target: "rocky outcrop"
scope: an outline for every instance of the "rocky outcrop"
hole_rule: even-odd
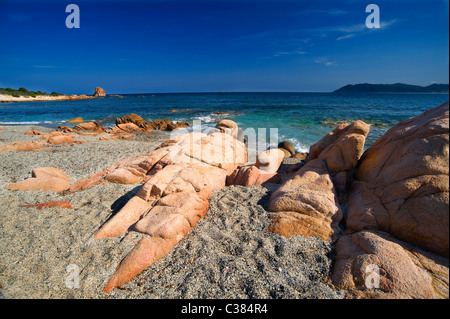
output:
[[[75,118],[73,118],[67,121],[67,123],[82,123],[84,122],[83,118],[79,117]]]
[[[289,157],[295,154],[296,153],[293,144],[288,141],[283,141],[278,144],[278,148],[286,151],[288,152],[284,154],[288,155],[285,157]]]
[[[176,122],[176,123],[168,119],[164,119],[162,120],[157,120],[146,122],[145,122],[140,126],[146,131],[157,130],[168,131],[172,131],[179,128],[185,128],[190,127],[189,123],[185,122]]]
[[[449,298],[449,292],[449,167],[449,107],[446,103],[422,114],[404,121],[391,128],[368,149],[361,158],[348,194],[346,224],[346,235],[341,237],[336,246],[337,255],[332,278],[335,285],[341,288],[348,289],[353,297],[374,298]]]
[[[310,151],[307,160],[310,161],[316,159],[316,158],[325,160],[330,173],[337,173],[343,171],[348,171],[355,167],[364,150],[365,141],[370,129],[369,125],[361,121],[356,121],[350,125],[343,123],[315,144],[310,147]]]
[[[106,96],[105,92],[102,88],[98,87],[97,88],[96,86],[95,91],[93,95],[95,97],[104,97]]]
[[[17,151],[31,151],[40,150],[45,148],[45,144],[44,144],[39,141],[33,141],[31,142],[20,142],[14,143],[10,145],[5,145],[0,147],[0,152],[8,150]]]
[[[237,138],[239,131],[238,127],[236,123],[232,121],[227,119],[222,119],[224,120],[219,121],[216,127],[220,132],[228,134],[234,137],[235,138]]]
[[[154,150],[146,154],[123,160],[88,178],[79,181],[70,188],[70,192],[81,191],[103,183],[143,184],[134,197],[130,199],[124,207],[101,227],[94,237],[98,239],[120,236],[128,230],[139,232],[144,236],[118,266],[115,273],[106,285],[104,291],[109,292],[116,287],[121,286],[165,255],[174,247],[208,210],[211,192],[224,187],[227,175],[231,174],[238,166],[247,162],[245,146],[231,135],[218,132],[207,134],[193,132],[179,135],[167,140]]]
[[[400,239],[436,253],[448,257],[449,252],[449,112],[448,103],[400,123],[392,128],[372,145],[365,153],[355,174],[355,180],[349,193],[347,226],[356,231],[373,228],[383,230]]]
[[[253,165],[250,166],[242,166],[235,170],[232,174],[227,177],[226,184],[229,185],[239,185],[247,187],[261,185],[265,183],[280,183],[282,178],[280,173],[269,173],[262,171],[257,167]]]
[[[300,163],[293,168],[299,168],[281,187],[272,194],[269,200],[269,210],[277,213],[270,216],[272,223],[269,227],[269,231],[288,237],[294,235],[317,236],[325,240],[335,237],[340,231],[339,224],[344,216],[340,206],[343,199],[347,184],[347,176],[356,165],[363,151],[365,140],[369,131],[369,126],[363,122],[358,121],[350,125],[342,124],[311,147],[306,164]],[[284,144],[282,146],[289,147]]]
[[[129,123],[133,123],[134,124],[138,127],[145,122],[142,117],[136,114],[132,113],[131,114],[122,116],[121,118],[116,118],[115,122],[116,124],[117,125]]]
[[[282,178],[281,175],[277,172],[283,160],[284,156],[283,152],[279,149],[269,149],[259,154],[255,165],[240,167],[227,177],[227,185],[239,185],[248,187],[260,185],[264,183],[280,183]],[[234,133],[229,130],[230,135]]]
[[[60,192],[71,188],[69,183],[73,181],[65,173],[58,169],[51,167],[44,167],[42,168],[33,169],[32,173],[32,177],[20,182],[12,184],[7,186],[6,189],[12,190],[31,191],[37,191],[35,190],[45,191]]]
[[[336,245],[337,254],[335,258],[335,263],[332,275],[332,281],[337,287],[348,290],[348,298],[394,298],[398,299],[409,298],[448,298],[449,288],[448,284],[449,268],[448,259],[436,255],[405,242],[401,241],[387,233],[377,230],[364,230],[340,238]]]
[[[269,200],[269,210],[277,213],[270,216],[272,222],[269,231],[288,237],[294,235],[313,236],[317,236],[325,240],[331,237],[334,233],[338,231],[339,223],[343,217],[332,180],[327,169],[325,161],[316,159],[304,166],[298,171],[278,189],[272,194]]]
[[[96,131],[101,132],[105,131],[105,130],[101,124],[97,122],[85,122],[77,124],[73,129],[72,132],[75,131],[75,132],[80,131]]]
[[[190,127],[189,123],[183,122],[174,122],[168,119],[149,121],[144,121],[142,117],[136,114],[132,113],[128,115],[126,115],[116,119],[116,126],[111,128],[112,132],[117,132],[121,130],[129,132],[143,132],[147,133],[156,130],[168,131],[172,131],[179,128],[183,128]]]

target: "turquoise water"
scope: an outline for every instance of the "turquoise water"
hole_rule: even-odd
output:
[[[185,121],[200,120],[209,127],[213,127],[217,121],[223,118],[229,118],[237,122],[241,128],[278,128],[279,140],[290,140],[298,151],[307,151],[310,145],[316,142],[336,126],[339,121],[351,122],[360,119],[371,125],[371,130],[365,146],[369,146],[388,129],[402,120],[419,114],[426,110],[439,105],[449,100],[449,94],[392,94],[370,93],[225,93],[184,93],[182,94],[137,94],[123,95],[123,98],[115,97],[98,98],[87,100],[0,104],[0,125],[10,125],[27,124],[54,127],[61,125],[67,125],[66,120],[80,116],[86,121],[95,120],[106,126],[114,125],[115,118],[134,112],[147,120],[168,118],[174,121]],[[218,111],[226,113],[226,115],[214,114]]]

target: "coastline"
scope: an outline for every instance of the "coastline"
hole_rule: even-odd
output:
[[[209,157],[200,160],[210,169],[204,177],[213,178],[217,168],[226,178],[223,185],[209,190],[208,205],[201,218],[169,250],[125,281],[107,289],[123,262],[142,241],[157,238],[154,234],[127,227],[121,235],[98,237],[98,233],[111,221],[149,205],[150,209],[142,218],[160,216],[149,212],[178,207],[166,201],[172,195],[191,194],[188,189],[197,183],[195,175],[188,175],[197,167],[187,162],[174,162],[163,154],[182,141],[192,139],[196,132],[169,138],[169,133],[145,128],[151,124],[133,113],[117,119],[115,128],[105,129],[95,122],[82,123],[73,128],[60,127],[58,131],[30,125],[0,127],[0,157],[3,173],[0,177],[0,202],[5,208],[0,214],[1,252],[0,297],[11,298],[275,298],[293,299],[308,298],[448,298],[448,168],[440,164],[448,161],[448,152],[437,146],[448,144],[448,102],[395,125],[365,152],[363,148],[370,126],[358,120],[351,124],[342,123],[309,148],[308,157],[296,158],[290,145],[285,142],[258,154],[256,165],[251,165],[247,157],[234,160],[236,167],[222,171],[224,162],[212,163]],[[366,227],[364,214],[386,214],[386,208],[376,204],[386,193],[393,202],[414,202],[407,215],[403,214],[385,230],[382,220],[379,224]],[[239,140],[239,127],[231,120],[223,119],[215,126],[215,131],[201,137],[205,145],[216,138],[227,138],[238,154],[245,154]],[[36,168],[61,170],[70,183],[59,190],[37,192],[42,186],[27,188],[17,186],[48,182],[48,175],[39,180]],[[367,262],[373,263],[387,272],[380,274],[382,286],[373,291],[360,277]],[[429,178],[433,179],[433,196],[410,190],[410,186],[427,188]],[[402,233],[403,226],[416,223],[420,214],[425,214],[418,232],[414,227],[409,235]],[[426,145],[423,156],[419,158],[407,150],[419,143]],[[77,287],[67,283],[70,269],[78,271]],[[414,203],[424,198],[429,199],[430,214]],[[435,170],[424,178],[421,165],[434,165]],[[186,175],[176,181],[172,170],[181,169]],[[386,182],[379,187],[374,171]],[[38,143],[39,148],[27,149],[21,146]],[[440,239],[428,241],[431,231]],[[146,198],[147,194],[159,198],[156,202]],[[155,192],[141,192],[151,185]],[[171,230],[171,222],[164,226]],[[392,185],[401,185],[392,190]]]
[[[39,95],[33,98],[34,97],[23,97],[25,96],[16,97],[9,95],[4,95],[0,94],[0,103],[4,103],[25,102],[29,102],[52,101],[76,100],[90,99],[95,98],[94,96],[82,95],[61,95],[57,96]]]

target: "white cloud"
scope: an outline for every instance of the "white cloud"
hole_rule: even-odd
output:
[[[318,64],[322,64],[326,66],[335,66],[338,64],[334,61],[330,61],[328,57],[318,57],[320,58],[316,58],[314,62]]]
[[[307,52],[300,49],[296,49],[298,50],[286,51],[280,51],[278,52],[273,55],[275,57],[286,55],[303,55],[308,54]]]
[[[386,30],[395,23],[397,22],[397,18],[389,21],[381,21],[380,26],[380,28],[376,29],[371,29],[367,28],[365,24],[360,24],[349,26],[337,27],[334,31],[339,32],[343,32],[344,34],[336,38],[337,41],[352,38],[358,35],[358,34],[362,35],[375,30]],[[334,30],[330,29],[330,32]]]

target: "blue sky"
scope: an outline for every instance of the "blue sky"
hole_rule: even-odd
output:
[[[449,82],[449,13],[448,0],[331,1],[317,0],[266,1],[262,0],[230,1],[85,1],[81,0],[59,1],[44,1],[0,0],[0,28],[2,32],[0,51],[0,87],[25,87],[31,90],[54,91],[69,94],[91,94],[96,86],[102,87],[109,93],[254,91],[315,92],[331,91],[349,83],[405,83],[423,85]],[[366,16],[365,7],[371,3],[377,4],[380,9],[381,29],[368,29],[365,24]],[[69,29],[65,27],[66,5],[76,3],[80,9],[80,29]]]

